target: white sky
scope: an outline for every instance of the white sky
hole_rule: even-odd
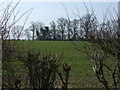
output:
[[[73,19],[79,14],[76,8],[77,7],[79,9],[80,13],[81,16],[85,14],[86,12],[85,6],[82,1],[84,0],[21,0],[21,1],[18,7],[17,6],[17,11],[20,7],[21,8],[19,14],[20,15],[31,8],[33,8],[33,9],[29,17],[27,23],[26,21],[26,26],[24,27],[28,28],[31,22],[32,21],[36,22],[37,21],[42,22],[46,25],[48,25],[52,20],[56,21],[59,17],[63,17],[67,18],[67,15],[65,10],[62,4],[60,3],[62,2],[68,11],[69,15],[70,18]],[[114,13],[113,7],[116,11],[117,13],[118,9],[117,11],[118,7],[118,0],[85,0],[83,1],[87,4],[86,5],[89,9],[93,9],[91,7],[90,1],[91,1],[93,8],[95,12],[98,17],[99,20],[102,20],[103,14],[104,13],[106,12],[109,7],[110,14],[109,12],[109,14],[114,16],[115,12]],[[18,24],[22,24],[24,21],[26,17],[24,16],[18,23]],[[3,0],[5,1],[10,1],[12,0]],[[19,0],[13,0],[17,2]],[[4,1],[2,0],[0,0],[0,1]],[[80,2],[77,2],[78,1]],[[108,2],[105,2],[106,1]]]

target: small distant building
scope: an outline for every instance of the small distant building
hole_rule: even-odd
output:
[[[41,28],[42,38],[44,40],[49,40],[49,34],[50,36],[49,31],[49,27],[47,26],[43,27],[45,28]]]

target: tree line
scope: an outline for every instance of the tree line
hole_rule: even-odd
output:
[[[72,20],[68,20],[67,18],[63,18],[63,17],[57,19],[59,20],[55,21],[51,21],[49,25],[50,26],[45,26],[45,24],[41,22],[31,22],[30,26],[26,29],[23,31],[25,32],[24,36],[25,36],[27,40],[34,40],[32,41],[36,40],[40,41],[41,40],[45,40],[62,41],[72,41],[83,40],[90,39],[91,36],[90,35],[94,36],[94,38],[99,38],[103,39],[110,38],[115,37],[113,38],[117,37],[117,27],[118,29],[117,19],[115,20],[107,20],[103,22],[100,23],[97,19],[93,14],[88,13],[88,14],[85,15],[80,18],[76,18]],[[15,35],[14,33],[13,35]],[[110,28],[112,29],[109,29]]]
[[[76,18],[71,20],[66,18],[61,17],[56,20],[58,21],[51,21],[48,27],[44,23],[40,22],[31,22],[29,27],[25,29],[23,29],[23,26],[17,25],[14,26],[11,31],[10,34],[11,39],[19,40],[23,38],[23,36],[25,40],[36,40],[40,41],[41,40],[64,41],[74,41],[90,39],[91,37],[91,36],[97,39],[98,38],[104,39],[109,38],[116,38],[118,33],[119,33],[117,27],[118,29],[118,20],[116,19],[104,19],[104,21],[103,22],[99,22],[97,18],[94,14],[86,13],[88,14],[81,16],[83,17]],[[4,37],[2,37],[3,39],[4,39]],[[5,36],[5,40],[6,38]]]

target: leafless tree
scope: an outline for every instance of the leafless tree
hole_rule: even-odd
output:
[[[55,21],[51,21],[53,22],[50,22],[50,24],[53,34],[53,40],[56,40],[56,33],[57,29],[56,31],[56,25]]]
[[[65,29],[66,27],[66,21],[68,21],[64,18],[59,18],[57,21],[58,25],[58,29],[61,30],[61,34],[62,38],[61,40],[64,40]]]
[[[78,19],[74,19],[72,22],[73,34],[73,40],[76,40],[78,35],[78,30],[77,32],[79,24],[79,20]]]
[[[20,30],[24,30],[22,29],[23,27],[19,25],[16,26],[15,25],[12,29],[10,35],[11,33],[11,39],[15,39],[16,40],[20,39],[23,35],[24,33]]]
[[[41,28],[45,27],[45,25],[41,22],[31,22],[31,24],[29,28],[27,29],[31,31],[32,31],[32,38],[33,42],[35,39],[39,40],[40,36],[42,33],[41,32]]]
[[[7,3],[0,13],[1,13],[0,18],[0,30],[2,33],[2,66],[3,74],[2,79],[3,77],[2,85],[4,89],[4,87],[9,88],[19,88],[20,86],[21,81],[20,81],[20,77],[16,75],[15,70],[16,72],[16,67],[15,69],[11,63],[12,59],[13,60],[12,54],[14,56],[16,54],[15,50],[17,46],[16,46],[15,42],[16,44],[15,39],[13,42],[11,39],[11,32],[15,34],[16,32],[17,31],[13,32],[12,31],[12,30],[16,30],[15,25],[16,27],[16,24],[24,15],[29,14],[26,17],[25,22],[24,22],[22,27],[20,29],[19,33],[17,33],[16,37],[14,34],[13,36],[15,36],[14,38],[16,39],[20,38],[21,34],[24,29],[24,27],[29,15],[30,15],[31,11],[31,9],[23,13],[22,15],[18,16],[19,10],[16,12],[15,12],[17,7],[20,2],[19,0],[13,7],[12,2],[11,0],[10,4],[8,1]],[[9,73],[4,73],[6,71]],[[17,82],[18,80],[19,82]]]
[[[81,28],[81,30],[82,28],[85,34],[85,37],[86,39],[91,38],[89,37],[90,33],[92,34],[93,32],[94,34],[97,29],[97,21],[96,16],[95,18],[93,14],[88,14],[90,13],[87,14],[81,18],[80,24]]]
[[[81,49],[81,47],[79,43],[83,43],[83,42],[80,42],[74,43],[76,49],[87,54],[90,57],[93,64],[93,69],[95,73],[95,74],[99,81],[103,84],[106,89],[107,90],[110,88],[115,88],[117,90],[119,87],[120,89],[120,45],[119,26],[119,22],[118,15],[115,16],[117,17],[111,17],[111,15],[107,15],[105,14],[104,18],[102,23],[97,23],[97,16],[96,18],[93,9],[91,13],[87,12],[88,14],[84,17],[81,20],[81,24],[80,24],[83,29],[85,33],[85,37],[87,42],[84,42],[84,45]],[[108,76],[106,73],[107,69],[111,75],[111,77],[110,78],[106,77]],[[111,64],[111,67],[109,63],[110,62],[113,62],[112,66]],[[112,78],[113,80],[113,82],[111,84],[110,81]],[[106,62],[109,60],[111,60],[108,63]],[[117,21],[118,23],[118,24],[116,23]],[[83,49],[82,49],[83,47],[85,48]],[[110,18],[107,17],[109,16]],[[108,13],[108,10],[107,11]]]
[[[24,35],[26,40],[31,40],[31,31],[29,29],[25,29],[25,31]]]

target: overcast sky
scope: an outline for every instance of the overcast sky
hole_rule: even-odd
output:
[[[69,16],[71,19],[78,18],[77,14],[82,16],[86,14],[86,10],[85,6],[83,2],[38,2],[40,1],[36,2],[30,2],[32,1],[24,2],[22,1],[17,8],[17,11],[20,7],[20,10],[19,15],[20,15],[31,8],[33,8],[33,9],[26,23],[26,26],[24,27],[28,27],[30,25],[31,21],[37,22],[35,21],[42,22],[46,25],[48,25],[52,20],[55,21],[59,18],[62,17],[68,18],[67,17],[67,15],[65,9],[62,4],[64,4],[64,5],[68,11]],[[118,3],[116,2],[90,2],[92,3],[88,2],[85,2],[86,6],[91,10],[92,9],[91,4],[92,4],[94,10],[100,22],[102,20],[103,16],[103,15],[108,9],[109,7],[109,14],[113,16],[115,15],[115,13],[114,9],[115,9],[117,13],[118,9]],[[18,22],[18,24],[22,24],[24,22],[25,18],[25,16],[21,19],[22,20]],[[77,8],[79,9],[80,13],[78,13]]]

